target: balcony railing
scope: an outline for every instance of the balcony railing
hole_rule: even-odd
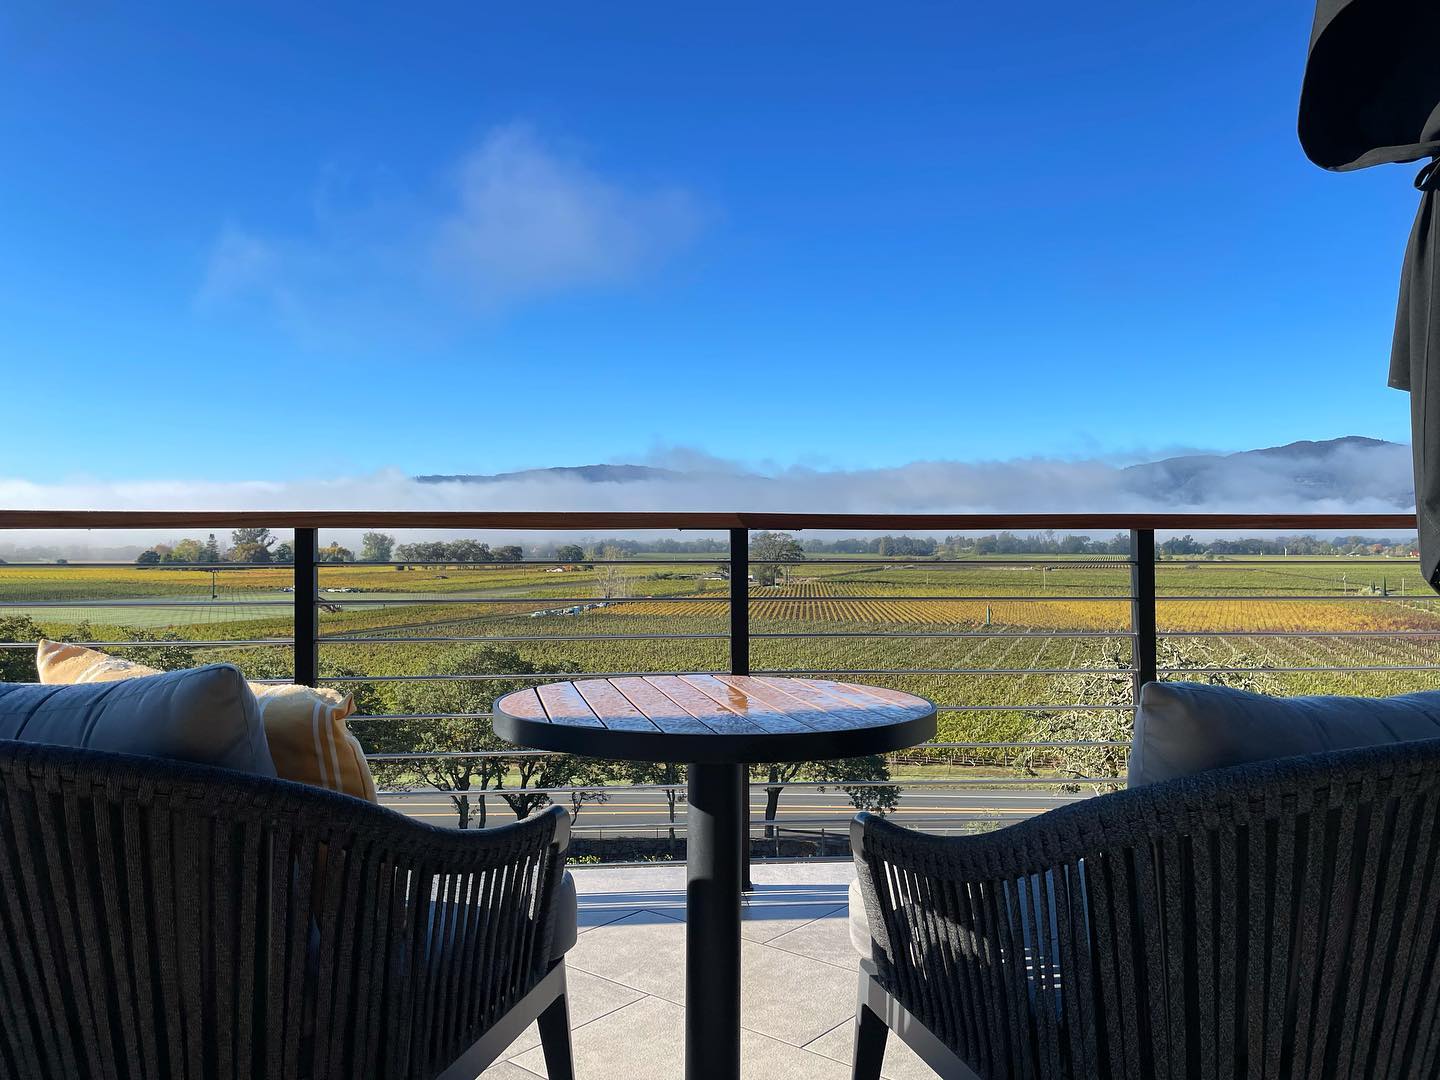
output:
[[[1288,693],[1310,689],[1376,693],[1440,685],[1440,609],[1409,558],[1179,557],[1157,562],[1157,533],[1413,535],[1414,518],[1397,515],[831,515],[823,514],[0,511],[0,530],[157,530],[171,536],[248,527],[293,530],[293,562],[257,567],[205,562],[152,568],[155,579],[174,570],[202,573],[173,596],[109,581],[133,562],[72,563],[59,578],[53,561],[0,565],[0,619],[22,615],[44,628],[67,627],[100,649],[137,646],[115,629],[137,620],[151,629],[190,628],[158,644],[213,659],[289,653],[285,670],[260,670],[259,677],[361,691],[373,700],[404,701],[403,686],[507,685],[587,674],[716,673],[802,675],[876,682],[930,695],[941,708],[940,740],[891,758],[891,778],[787,779],[786,791],[892,788],[935,793],[1014,789],[1091,790],[1118,782],[1138,688],[1155,677],[1230,680]],[[728,537],[728,550],[683,558],[657,554],[583,560],[590,570],[549,580],[540,575],[563,564],[554,557],[426,563],[424,589],[394,589],[378,578],[363,593],[333,584],[357,566],[321,562],[323,530],[611,536],[674,530]],[[799,562],[751,558],[752,534],[764,531],[938,536],[1009,532],[1128,537],[1124,552],[1101,556],[1025,553],[955,557],[814,554]],[[374,750],[371,761],[397,775],[407,762],[541,758],[541,752],[460,746]],[[379,725],[483,723],[487,711],[391,708],[351,718],[367,747]],[[437,662],[450,650],[477,645],[504,647],[528,658],[526,671],[452,671]],[[673,791],[684,783],[579,784],[525,786],[523,794],[564,800],[601,789],[610,796]],[[397,800],[461,793],[396,787],[386,793]],[[783,821],[786,829],[825,828],[827,818],[803,815]],[[416,566],[416,560],[363,564],[372,575]],[[520,584],[487,584],[485,569],[520,574]],[[579,818],[576,834],[616,830]],[[0,641],[0,650],[25,650],[33,641]],[[787,573],[779,585],[764,585],[777,564]],[[616,568],[618,588],[603,583],[608,566]],[[520,794],[490,787],[488,798]]]

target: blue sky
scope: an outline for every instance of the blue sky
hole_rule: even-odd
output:
[[[1311,11],[1308,3],[1036,3],[1023,4],[545,5],[157,5],[78,11],[21,2],[0,12],[0,475],[45,483],[75,478],[290,479],[400,472],[474,472],[597,461],[663,460],[677,446],[755,465],[867,468],[929,459],[1140,458],[1184,447],[1235,449],[1353,433],[1407,439],[1407,399],[1384,384],[1400,257],[1415,203],[1408,166],[1335,176],[1308,164],[1295,139],[1295,113]]]

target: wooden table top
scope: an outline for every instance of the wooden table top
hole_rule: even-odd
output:
[[[717,675],[652,675],[553,683],[512,693],[495,702],[494,731],[508,741],[530,747],[627,760],[715,763],[814,760],[879,753],[915,745],[935,736],[935,705],[924,698],[884,688],[806,678]]]

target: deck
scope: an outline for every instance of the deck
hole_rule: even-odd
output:
[[[581,936],[568,957],[574,1046],[578,1080],[673,1080],[683,1075],[684,960],[684,867],[676,866],[614,868],[574,867],[579,896]],[[848,862],[756,863],[753,872],[756,888],[744,906],[742,1029],[744,1077],[762,1080],[848,1080],[858,958],[849,940],[846,891],[855,871]],[[488,1080],[531,1080],[546,1075],[537,1032],[532,1026],[483,1076]],[[934,1080],[935,1074],[892,1035],[883,1075],[891,1080]]]

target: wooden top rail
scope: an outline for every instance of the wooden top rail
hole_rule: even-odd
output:
[[[1085,529],[1123,531],[1131,529],[1195,531],[1249,529],[1272,531],[1341,530],[1345,531],[1416,530],[1413,514],[1274,514],[1096,513],[1042,514],[841,514],[760,512],[589,512],[299,511],[0,510],[0,530],[177,529],[264,527],[276,528],[518,530],[725,530],[732,529],[972,532]]]

